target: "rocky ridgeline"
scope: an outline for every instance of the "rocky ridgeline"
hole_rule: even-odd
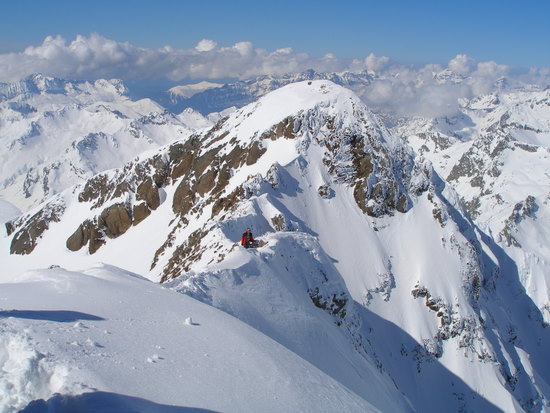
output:
[[[550,152],[547,142],[550,131],[550,90],[534,90],[504,91],[463,101],[456,115],[434,119],[402,119],[394,129],[397,134],[410,142],[417,152],[433,162],[437,170],[460,195],[463,207],[478,224],[484,227],[497,211],[502,211],[502,217],[497,225],[502,225],[504,218],[509,215],[516,204],[530,195],[538,197],[537,193],[525,194],[521,191],[508,190],[513,185],[537,186],[548,185],[548,177],[540,172],[548,161]],[[521,173],[525,173],[529,179],[522,179]],[[500,228],[493,227],[492,232],[499,232]]]
[[[171,256],[163,270],[165,280],[170,279],[189,269],[190,264],[200,257],[201,244],[218,221],[224,221],[240,201],[251,196],[258,177],[252,177],[228,190],[229,183],[235,172],[244,166],[254,165],[266,153],[268,141],[289,140],[305,154],[311,145],[319,145],[324,151],[323,163],[336,183],[344,183],[352,190],[358,207],[367,215],[375,217],[407,211],[412,205],[412,198],[428,189],[430,180],[430,168],[427,164],[415,162],[413,154],[401,144],[389,143],[387,135],[358,100],[353,102],[353,117],[348,113],[331,113],[329,109],[321,105],[293,114],[257,133],[245,142],[232,135],[232,120],[240,122],[239,117],[253,116],[254,112],[238,111],[230,118],[223,118],[211,129],[164,147],[152,156],[127,163],[123,168],[96,175],[75,190],[77,202],[89,204],[91,213],[66,241],[66,247],[73,252],[86,246],[91,255],[105,244],[108,239],[121,236],[133,225],[138,225],[160,206],[163,189],[173,186],[172,211],[177,218],[164,244],[159,248],[151,267],[156,266],[160,257],[171,251]],[[9,224],[10,233],[15,232],[11,246],[11,254],[30,254],[46,229],[48,217],[41,211],[35,220],[25,217]],[[180,245],[174,246],[174,235],[192,220],[204,213],[209,213],[209,223],[194,232]],[[277,166],[273,165],[261,174],[260,180],[276,190]],[[273,228],[284,228],[284,217],[273,217]],[[62,219],[62,204],[58,199],[55,219]],[[319,196],[326,196],[331,190],[329,185],[319,190]],[[51,202],[41,209],[51,209]]]
[[[499,233],[500,237],[504,238],[507,246],[514,246],[520,248],[522,247],[519,241],[514,236],[518,229],[517,227],[521,222],[527,218],[536,219],[535,213],[539,209],[534,196],[528,196],[525,200],[516,204],[510,216],[505,221],[504,229]]]
[[[498,188],[495,188],[495,181],[503,172],[503,167],[505,164],[503,157],[509,155],[510,151],[517,151],[536,152],[538,147],[515,141],[512,137],[499,131],[494,133],[485,135],[476,140],[466,152],[461,157],[451,170],[447,178],[448,183],[455,184],[462,180],[467,180],[470,186],[474,189],[476,194],[462,197],[462,203],[465,208],[473,218],[477,217],[483,212],[482,201],[485,198],[499,197],[499,193]]]

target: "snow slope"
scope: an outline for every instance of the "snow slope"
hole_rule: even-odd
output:
[[[337,411],[376,412],[374,407],[284,347],[237,319],[188,297],[163,288],[134,274],[109,266],[100,264],[83,271],[69,271],[59,267],[30,271],[11,280],[3,276],[0,292],[2,307],[0,311],[0,412],[29,411],[117,411],[164,412],[185,411],[190,408],[229,412],[256,411],[272,412],[289,411],[330,412]],[[83,394],[73,397],[54,394]]]
[[[1,228],[0,232],[1,236],[7,235],[6,232],[5,223],[11,220],[16,218],[23,213],[20,210],[12,204],[6,200],[0,199],[0,222]]]
[[[550,323],[550,255],[546,246],[550,240],[550,176],[548,172],[550,163],[550,90],[542,90],[501,92],[479,97],[462,103],[461,113],[452,119],[424,120],[417,119],[400,126],[397,130],[414,147],[416,151],[432,161],[435,168],[450,183],[460,196],[461,201],[479,227],[499,244],[517,265],[520,279],[523,286],[540,310],[546,323]]]
[[[278,317],[276,312],[270,313],[275,319],[268,318],[263,322],[255,323],[247,319],[250,324],[293,351],[296,355],[310,362],[334,380],[349,388],[354,394],[383,411],[408,411],[412,408],[388,376],[375,365],[371,357],[362,350],[355,350],[349,334],[358,336],[356,332],[349,333],[334,322],[334,318],[312,304],[311,295],[303,288],[305,282],[314,286],[323,280],[306,280],[298,284],[290,277],[286,297],[297,296],[295,308],[283,299],[272,303],[272,308],[283,306],[284,317]],[[16,274],[26,267],[51,265],[53,259],[58,264],[73,270],[83,265],[91,265],[98,260],[126,268],[132,267],[139,272],[157,280],[161,277],[158,269],[147,274],[156,251],[176,221],[170,200],[174,198],[177,191],[176,185],[166,185],[160,198],[160,204],[149,217],[140,224],[129,229],[131,236],[120,236],[113,240],[118,246],[109,243],[108,248],[102,247],[92,255],[83,250],[71,253],[60,246],[65,244],[67,231],[72,232],[83,217],[90,214],[90,205],[82,204],[74,198],[76,192],[82,188],[74,188],[58,196],[54,202],[66,203],[67,208],[58,222],[50,222],[50,227],[41,239],[39,244],[30,256],[9,255],[6,263],[12,274]],[[339,100],[344,99],[343,104],[351,110],[357,103],[350,92],[339,88],[334,92],[330,83],[322,83],[313,88],[309,97],[297,99],[292,111],[308,104],[315,110],[317,98],[327,95],[338,108]],[[256,168],[268,167],[276,158],[284,163],[284,157],[296,156],[296,151],[287,152],[288,147],[279,142],[274,142],[270,147],[271,152]],[[235,116],[243,129],[255,134],[262,125],[259,117],[254,122],[251,115],[241,112]],[[243,168],[225,190],[229,192],[246,181],[250,170]],[[266,109],[260,116],[273,116],[269,121],[277,121],[286,116],[283,112],[277,114],[268,109],[271,104],[268,100],[261,103]],[[235,251],[229,260],[247,260],[246,251]],[[277,280],[277,275],[265,271],[260,271],[261,280]],[[221,152],[229,149],[223,140],[215,139]],[[124,170],[141,170],[140,163],[127,166]],[[276,102],[287,97],[283,94],[270,97]],[[119,179],[114,174],[121,172],[113,171],[108,178],[114,182]],[[258,303],[264,302],[272,297],[260,295]],[[253,291],[240,291],[240,296],[253,295]],[[163,150],[173,152],[179,143]],[[165,257],[160,257],[159,269],[165,264]],[[340,289],[345,290],[344,282],[336,281]],[[316,260],[309,259],[306,263],[318,266]],[[224,237],[228,247],[232,248],[232,241]],[[223,128],[234,128],[233,124],[227,123]],[[143,157],[142,162],[148,163],[150,158]],[[204,223],[200,217],[194,225]],[[228,122],[235,122],[235,117],[229,117]],[[293,322],[299,324],[299,328],[292,327]],[[226,139],[234,139],[231,135],[226,134]],[[315,246],[315,239],[307,242]],[[181,185],[186,179],[176,181]],[[139,251],[137,255],[128,252]],[[296,409],[307,411],[305,407]],[[9,243],[10,239],[6,237],[5,242]],[[240,122],[242,118],[250,121]],[[247,276],[246,272],[238,277]],[[29,213],[34,215],[37,209]],[[331,262],[325,257],[325,263]],[[251,312],[257,307],[250,307]],[[290,338],[294,332],[296,337]],[[279,331],[279,336],[273,333]]]

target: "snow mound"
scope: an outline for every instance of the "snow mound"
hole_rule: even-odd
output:
[[[67,367],[62,365],[52,365],[45,355],[35,350],[30,336],[31,332],[21,333],[0,325],[0,393],[1,397],[0,412],[9,412],[20,407],[37,398],[47,398],[62,389],[67,372]]]

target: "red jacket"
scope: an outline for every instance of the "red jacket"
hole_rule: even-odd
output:
[[[254,239],[252,233],[250,232],[248,233],[246,232],[242,234],[241,243],[242,246],[247,246],[245,245],[250,244],[254,243]]]

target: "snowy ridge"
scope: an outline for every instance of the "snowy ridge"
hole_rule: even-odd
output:
[[[548,409],[550,366],[545,354],[550,338],[543,311],[522,284],[521,272],[506,250],[463,211],[461,197],[426,160],[385,129],[354,93],[325,80],[290,84],[229,115],[211,128],[135,158],[120,169],[104,172],[67,191],[11,223],[8,237],[0,240],[6,269],[16,284],[22,270],[56,264],[73,271],[102,261],[157,281],[240,319],[348,390],[360,400],[382,411],[539,411]],[[246,226],[262,241],[259,249],[246,250],[237,245]],[[531,202],[524,202],[512,220],[518,229],[534,215]]]
[[[203,81],[198,83],[194,84],[171,87],[168,91],[171,97],[171,99],[175,104],[179,98],[189,98],[196,94],[206,90],[223,86],[222,84]]]

